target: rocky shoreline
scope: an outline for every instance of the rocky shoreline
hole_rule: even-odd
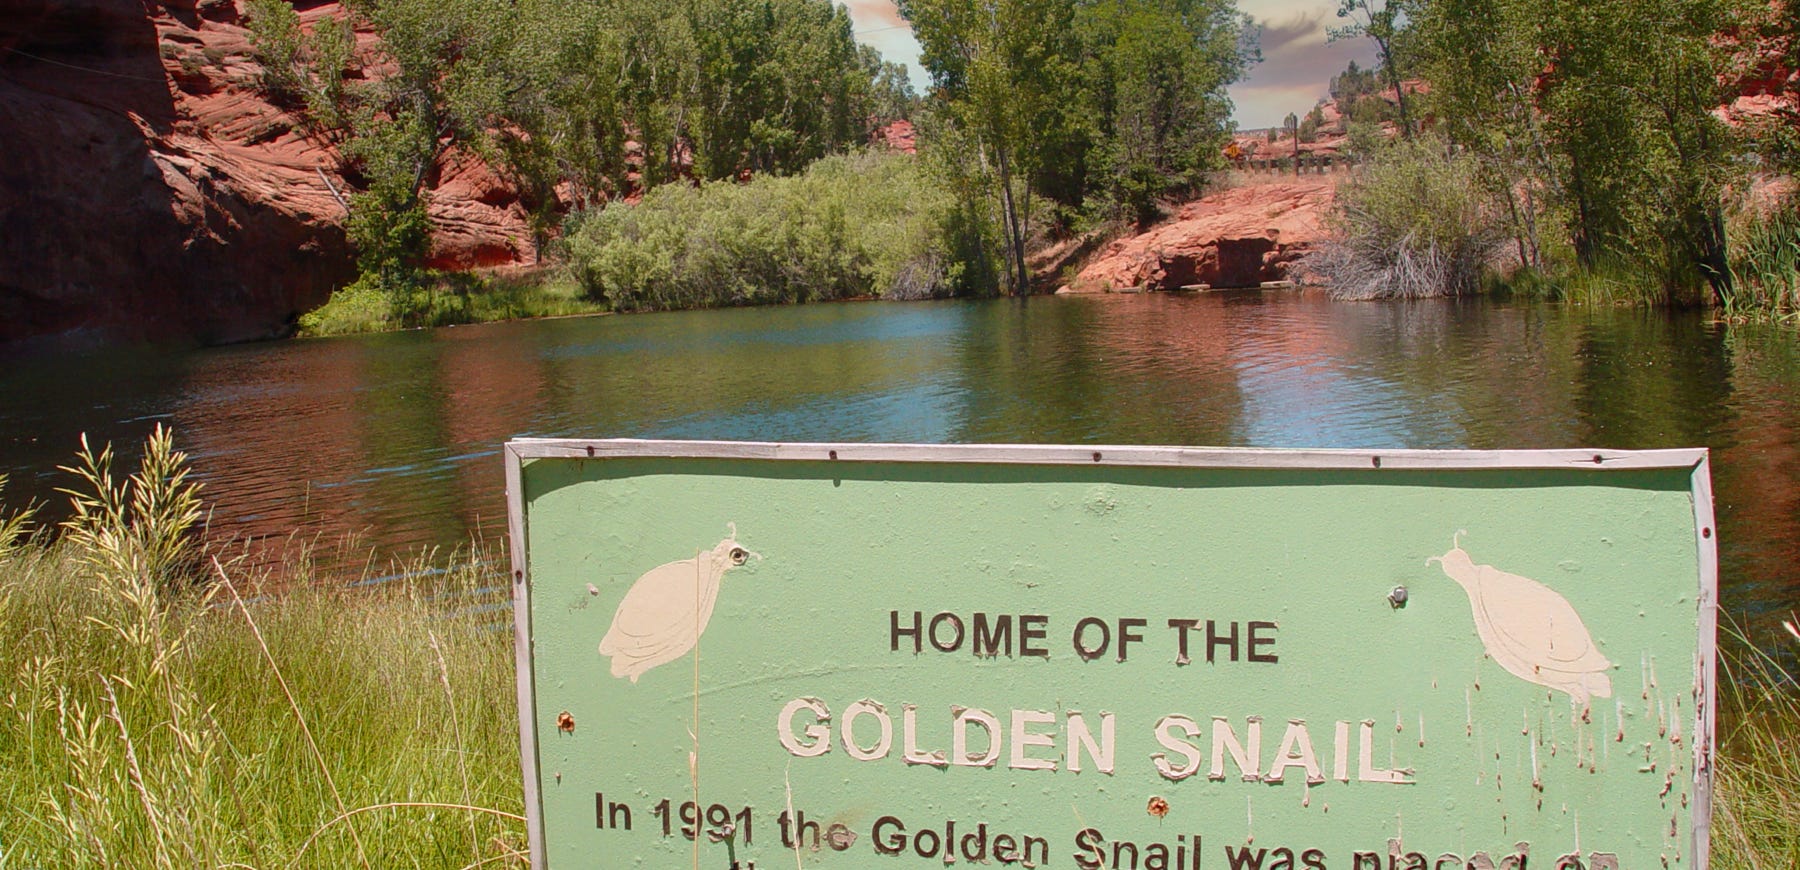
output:
[[[1186,204],[1171,218],[1134,235],[1115,240],[1095,253],[1072,279],[1055,291],[1060,294],[1100,293],[1141,290],[1216,289],[1259,287],[1269,283],[1293,281],[1294,263],[1312,250],[1326,234],[1326,216],[1335,198],[1339,175],[1283,177],[1253,177],[1240,184]]]

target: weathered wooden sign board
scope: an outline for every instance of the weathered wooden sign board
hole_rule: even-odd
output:
[[[508,445],[522,745],[534,867],[860,868],[965,865],[1163,870],[1400,870],[1404,868],[1706,868],[1713,717],[1715,554],[1705,451],[1384,452],[522,440]]]

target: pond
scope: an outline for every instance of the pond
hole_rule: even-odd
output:
[[[924,303],[859,303],[533,321],[179,352],[145,350],[6,362],[0,374],[0,473],[10,473],[6,502],[54,501],[81,433],[129,452],[158,421],[172,426],[206,488],[213,533],[259,546],[317,541],[351,552],[392,554],[504,537],[505,515],[499,445],[513,436],[1391,448],[1712,447],[1725,609],[1762,633],[1800,603],[1800,336],[1792,327],[1714,325],[1698,314],[1437,300],[1407,303],[1336,303],[1312,294],[1247,292]]]

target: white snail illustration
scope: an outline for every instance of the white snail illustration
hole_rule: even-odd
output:
[[[737,544],[735,524],[729,524],[730,535],[709,550],[697,553],[693,558],[670,562],[651,569],[637,579],[618,606],[611,626],[599,644],[599,654],[611,657],[611,674],[616,677],[628,677],[634,684],[642,674],[659,665],[676,660],[694,648],[707,625],[715,607],[723,575],[732,568],[744,565],[751,556],[760,560],[762,555],[749,551]]]
[[[1575,608],[1557,592],[1536,580],[1498,570],[1490,565],[1475,565],[1459,543],[1460,530],[1453,538],[1453,548],[1442,556],[1428,558],[1427,564],[1440,563],[1445,574],[1464,588],[1470,600],[1477,632],[1489,655],[1507,671],[1530,682],[1567,693],[1575,703],[1585,707],[1591,697],[1611,697],[1612,687],[1607,672],[1613,665],[1599,650]]]

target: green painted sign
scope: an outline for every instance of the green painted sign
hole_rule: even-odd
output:
[[[1123,870],[1447,870],[1451,868],[1706,868],[1710,792],[1715,556],[1705,451],[1377,452],[525,440],[508,444],[524,765],[535,867],[922,868],[952,864]]]

